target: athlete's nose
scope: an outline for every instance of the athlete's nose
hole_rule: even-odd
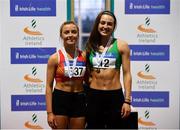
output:
[[[108,26],[106,22],[104,25],[104,28],[107,28]]]
[[[107,31],[108,29],[109,28],[107,23],[106,22],[103,26],[103,29]]]
[[[71,33],[70,31],[67,36],[70,37],[74,36],[73,35],[72,31]]]

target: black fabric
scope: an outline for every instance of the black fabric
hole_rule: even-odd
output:
[[[138,112],[131,112],[129,116],[125,119],[122,120],[122,125],[123,129],[129,129],[138,130]]]
[[[53,113],[56,115],[65,115],[71,117],[84,117],[86,112],[86,106],[85,97],[85,93],[83,92],[79,92],[75,93],[71,92],[65,92],[60,90],[54,89],[53,96],[53,104],[52,102]]]
[[[117,129],[123,128],[121,114],[121,110],[124,100],[124,96],[122,90],[123,89],[106,91],[102,90],[97,90],[89,88],[89,89],[87,92],[87,113],[86,117],[87,123],[87,129],[106,129],[104,128],[112,129],[116,128]]]

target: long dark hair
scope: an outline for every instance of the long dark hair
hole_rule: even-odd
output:
[[[93,28],[91,32],[88,40],[86,44],[86,50],[88,54],[91,50],[98,51],[97,44],[100,43],[101,37],[101,36],[98,30],[98,26],[100,22],[101,17],[104,13],[105,14],[112,16],[114,19],[114,30],[116,27],[117,21],[115,15],[110,11],[103,11],[99,13],[96,18],[94,23]]]
[[[112,12],[108,11],[103,11],[99,13],[96,18],[91,32],[88,40],[86,44],[86,60],[87,58],[86,63],[86,79],[90,79],[88,78],[91,77],[91,71],[92,67],[90,63],[89,58],[90,53],[93,49],[93,51],[98,51],[98,47],[96,46],[100,43],[101,37],[101,36],[98,30],[98,26],[100,22],[101,17],[104,13],[105,14],[112,16],[114,19],[114,27],[113,31],[115,30],[117,22],[115,15]],[[85,82],[88,84],[89,84],[89,82]]]

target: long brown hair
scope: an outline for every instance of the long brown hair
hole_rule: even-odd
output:
[[[114,27],[113,31],[115,30],[117,22],[115,15],[112,12],[108,11],[103,11],[99,13],[96,18],[94,23],[93,28],[91,32],[88,40],[86,44],[86,60],[87,58],[86,63],[86,77],[88,80],[91,76],[91,71],[92,67],[90,63],[89,58],[90,53],[93,49],[93,51],[98,51],[98,47],[96,46],[100,43],[101,37],[101,36],[98,30],[98,26],[100,22],[101,17],[104,13],[105,14],[112,16],[114,19]],[[89,82],[85,82],[88,84],[89,86]]]
[[[117,22],[115,15],[110,11],[103,11],[99,13],[96,18],[94,23],[93,28],[91,32],[88,40],[86,46],[86,50],[88,54],[91,50],[98,51],[97,44],[100,43],[101,37],[101,36],[98,30],[98,26],[100,22],[101,17],[104,13],[105,14],[112,16],[114,19],[114,28],[113,32],[115,30]]]

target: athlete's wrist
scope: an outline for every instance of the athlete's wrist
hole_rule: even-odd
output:
[[[130,102],[131,102],[131,98],[125,98],[125,101]]]
[[[131,105],[131,102],[125,101],[123,102],[126,104]]]
[[[46,113],[48,114],[46,115],[53,114],[53,112],[51,111]]]

